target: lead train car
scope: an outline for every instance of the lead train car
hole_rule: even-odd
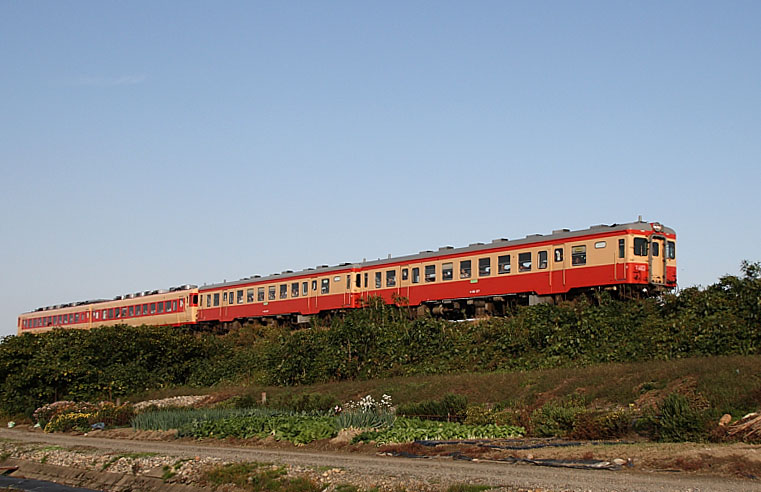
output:
[[[636,294],[668,290],[676,286],[676,233],[660,224],[639,221],[635,223],[593,226],[582,231],[558,230],[547,236],[534,235],[518,240],[497,239],[488,244],[478,243],[462,248],[446,247],[409,256],[331,267],[324,266],[297,272],[289,271],[263,278],[257,277],[202,287],[199,291],[198,322],[206,324],[226,323],[237,320],[286,317],[298,322],[318,313],[362,307],[372,297],[381,297],[388,303],[403,303],[443,315],[466,316],[503,313],[511,303],[549,302],[593,288],[623,289]]]
[[[112,324],[209,325],[254,319],[283,318],[302,323],[312,315],[362,307],[371,297],[380,297],[388,303],[401,303],[453,317],[503,313],[511,303],[549,302],[594,288],[621,289],[634,293],[663,291],[676,287],[676,235],[674,230],[657,223],[638,222],[595,226],[580,231],[558,230],[549,235],[534,235],[516,240],[499,239],[487,244],[477,243],[461,248],[446,247],[403,257],[329,267],[325,265],[297,272],[288,271],[265,277],[255,277],[201,287],[188,286],[165,293],[156,291],[144,296],[38,309],[19,318],[18,333],[43,331],[58,327],[86,328]]]

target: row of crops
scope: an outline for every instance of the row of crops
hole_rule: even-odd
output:
[[[204,438],[239,438],[243,439],[271,437],[278,441],[287,441],[296,444],[306,444],[317,440],[333,438],[343,429],[354,429],[358,430],[353,442],[374,442],[379,444],[409,442],[417,440],[439,440],[505,438],[523,436],[524,428],[510,425],[469,425],[453,422],[436,422],[413,418],[397,417],[391,412],[384,410],[349,411],[334,415],[280,413],[262,409],[234,410],[186,410],[155,410],[136,415],[130,424],[137,430],[177,430],[179,437]]]

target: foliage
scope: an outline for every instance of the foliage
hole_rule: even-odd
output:
[[[463,395],[451,394],[446,394],[441,400],[430,400],[417,403],[412,403],[399,406],[396,413],[401,416],[410,417],[416,417],[424,419],[454,421],[464,420],[466,416],[467,404],[467,397]]]
[[[215,487],[228,484],[232,484],[244,490],[251,491],[298,492],[316,492],[321,490],[317,484],[303,477],[291,478],[287,476],[287,472],[284,466],[255,463],[230,463],[207,470],[204,475],[204,480]]]
[[[585,412],[585,407],[571,402],[548,402],[532,414],[531,419],[534,434],[540,437],[563,437],[570,433],[574,428],[577,416]]]
[[[515,425],[517,421],[516,413],[511,409],[499,409],[484,405],[473,405],[467,407],[466,416],[464,423],[468,425],[482,425],[486,424],[507,425]]]
[[[185,408],[173,408],[157,409],[140,413],[134,416],[130,423],[133,428],[141,430],[163,430],[180,429],[194,422],[211,421],[244,417],[253,417],[266,418],[276,416],[294,416],[300,414],[293,411],[259,407],[246,409],[228,408],[205,408],[201,409]]]
[[[34,413],[34,418],[46,432],[59,432],[73,430],[88,431],[91,424],[100,422],[108,426],[122,426],[127,424],[134,414],[134,410],[131,404],[127,403],[119,405],[105,401],[94,404],[85,402],[60,401],[38,408]]]
[[[594,411],[578,413],[575,417],[572,430],[567,436],[572,439],[593,440],[614,439],[623,437],[630,433],[632,429],[631,424],[635,416],[631,411],[619,409],[614,411],[604,412],[594,412]]]
[[[702,412],[691,405],[689,400],[682,394],[673,393],[668,395],[658,407],[659,414],[655,420],[656,433],[659,440],[668,442],[699,441],[704,437],[706,423]]]
[[[444,440],[467,439],[509,438],[523,436],[524,428],[513,426],[499,426],[492,424],[474,426],[451,422],[440,422],[410,418],[397,418],[392,426],[387,429],[375,431],[367,431],[355,437],[353,442],[373,442],[380,444],[412,442],[418,440]]]
[[[246,439],[255,437],[260,438],[271,436],[277,441],[283,440],[298,444],[305,444],[316,440],[334,437],[338,433],[333,417],[293,416],[281,416],[267,417],[251,416],[249,417],[235,417],[213,420],[194,421],[181,427],[178,434],[182,437],[193,437],[197,438],[212,437],[220,439],[228,437],[233,437]]]

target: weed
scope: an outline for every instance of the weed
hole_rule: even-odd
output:
[[[454,484],[447,488],[445,492],[479,492],[491,489],[492,487],[487,485],[465,484]]]
[[[253,491],[307,492],[316,492],[321,489],[313,482],[304,478],[288,478],[285,467],[258,463],[232,463],[216,467],[206,472],[204,476],[205,481],[216,487],[225,484],[233,484],[246,490]]]

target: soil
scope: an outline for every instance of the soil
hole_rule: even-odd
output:
[[[571,445],[567,442],[535,439],[510,440],[428,446],[413,444],[377,447],[373,445],[351,445],[349,434],[303,446],[297,446],[272,440],[184,440],[169,432],[153,432],[124,429],[91,432],[86,435],[48,434],[23,428],[0,429],[4,457],[20,461],[28,469],[44,455],[49,479],[56,459],[69,469],[85,468],[92,462],[88,477],[67,484],[86,487],[95,483],[104,463],[108,463],[110,475],[119,474],[122,485],[131,477],[142,480],[139,490],[168,490],[172,487],[202,488],[201,472],[204,467],[235,461],[251,461],[282,464],[288,467],[288,475],[303,476],[323,485],[328,492],[341,484],[351,484],[363,490],[375,487],[381,490],[442,491],[454,484],[481,484],[505,491],[670,491],[675,490],[728,491],[732,490],[761,491],[761,446],[742,443],[733,444],[582,442]],[[158,469],[181,462],[183,478],[162,479]],[[544,466],[546,460],[561,460],[554,465],[587,466],[591,463],[608,463],[600,469],[582,469]],[[128,458],[124,453],[140,453],[147,456]],[[101,484],[103,490],[131,490],[111,487]],[[157,488],[151,489],[150,478]]]

